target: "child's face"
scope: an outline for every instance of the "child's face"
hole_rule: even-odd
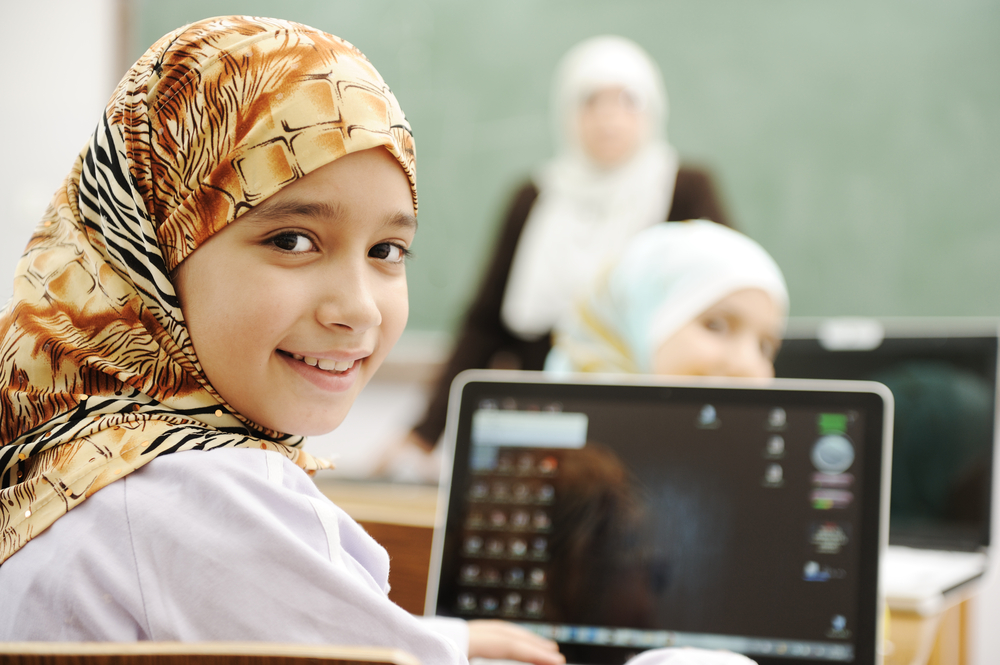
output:
[[[648,130],[648,121],[646,115],[638,108],[637,103],[623,87],[613,87],[600,90],[592,94],[581,107],[578,117],[578,128],[581,144],[587,156],[600,166],[610,168],[620,165],[633,156]]]
[[[676,332],[664,342],[654,355],[653,368],[655,374],[690,376],[723,376],[768,378],[774,376],[773,360],[780,345],[783,312],[767,293],[759,289],[745,289],[729,294]]]
[[[329,432],[341,423],[352,403],[402,333],[408,314],[404,256],[414,237],[416,222],[408,180],[397,161],[383,148],[375,148],[341,157],[287,186],[205,242],[180,265],[173,278],[196,352],[210,383],[234,409],[257,424],[280,432],[308,435]]]

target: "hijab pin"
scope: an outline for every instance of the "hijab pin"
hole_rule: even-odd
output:
[[[217,409],[214,415],[221,418],[223,416],[223,412],[221,409]]]

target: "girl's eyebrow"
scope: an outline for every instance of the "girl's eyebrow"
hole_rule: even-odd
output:
[[[285,201],[276,202],[265,201],[251,210],[244,216],[247,221],[256,222],[262,222],[277,218],[304,217],[334,219],[340,218],[342,213],[339,206],[328,204],[324,202]]]
[[[389,226],[411,228],[415,231],[417,229],[418,225],[417,217],[411,214],[400,212],[386,217],[385,226]]]
[[[322,202],[288,201],[273,202],[265,201],[247,213],[244,217],[247,221],[259,223],[276,219],[284,219],[296,217],[308,217],[316,219],[331,219],[335,221],[342,217],[342,212],[339,205]],[[409,213],[399,212],[386,217],[382,225],[417,229],[417,217]]]

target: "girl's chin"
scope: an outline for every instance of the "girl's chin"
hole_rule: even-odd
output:
[[[249,419],[264,428],[285,434],[297,436],[318,436],[330,433],[342,424],[354,402],[356,395],[352,393],[338,393],[336,400],[306,400],[291,398],[287,400],[273,399],[256,410],[249,408],[240,412]]]

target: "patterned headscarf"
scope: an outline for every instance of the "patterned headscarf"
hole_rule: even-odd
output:
[[[554,345],[545,366],[548,371],[651,373],[654,353],[675,332],[727,295],[742,289],[757,288],[766,292],[786,316],[788,308],[788,294],[782,273],[770,255],[756,242],[739,232],[707,220],[659,223],[635,235],[616,260],[608,264],[554,332]]]
[[[344,155],[382,145],[397,159],[409,180],[416,208],[415,153],[410,128],[394,96],[368,60],[351,44],[315,29],[282,20],[222,16],[192,24],[164,36],[141,57],[118,86],[97,129],[33,235],[17,268],[13,296],[0,318],[0,562],[92,494],[162,454],[193,449],[252,447],[280,452],[309,472],[328,465],[300,449],[304,438],[266,430],[232,410],[210,385],[194,351],[170,273],[209,237],[288,184]]]

